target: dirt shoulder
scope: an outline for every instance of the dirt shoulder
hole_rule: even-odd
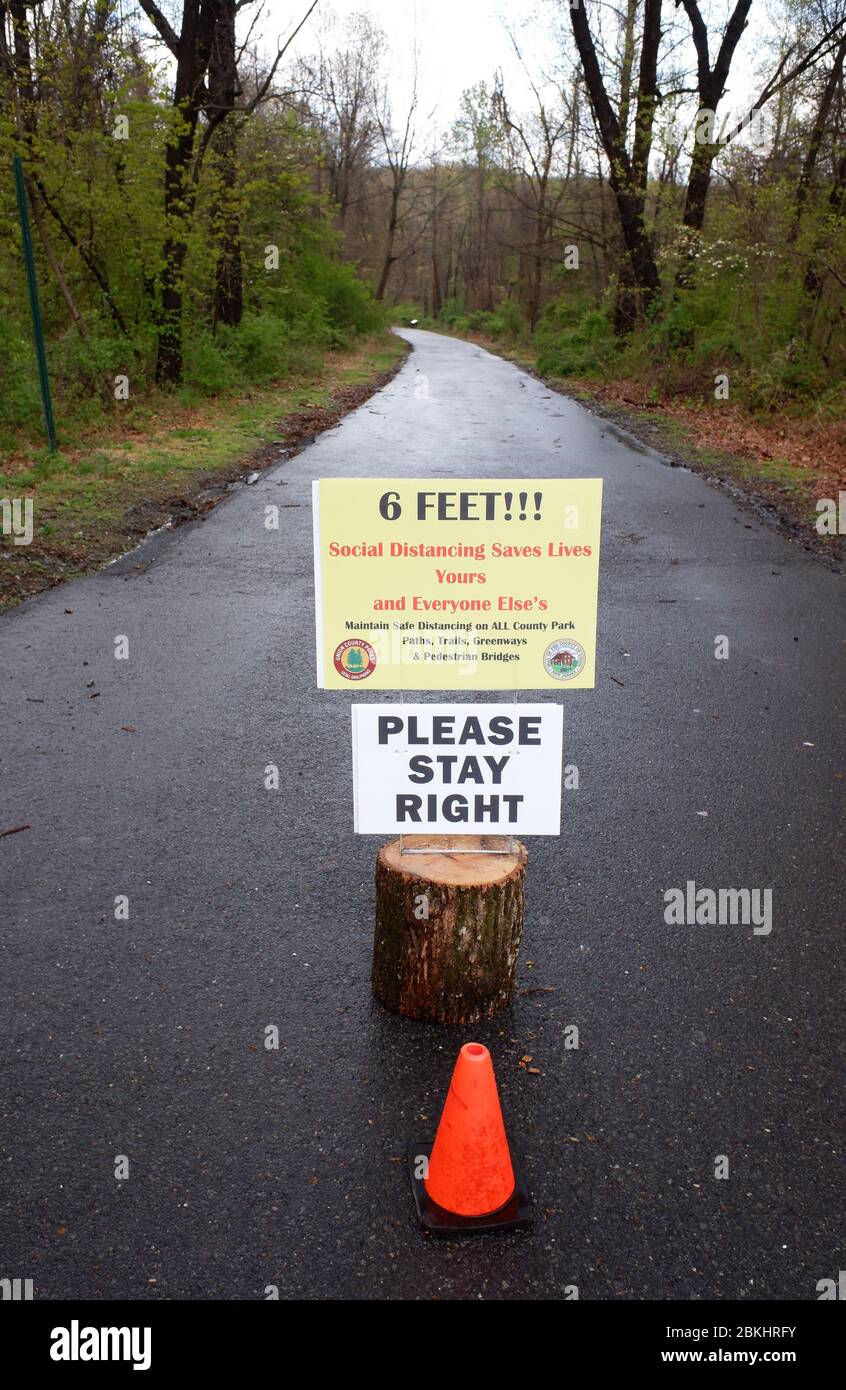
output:
[[[840,491],[846,492],[846,421],[785,415],[753,416],[733,402],[702,403],[676,398],[651,401],[647,385],[631,380],[603,382],[541,376],[536,370],[530,348],[510,348],[479,334],[463,335],[493,353],[515,363],[555,391],[573,399],[659,453],[669,466],[682,466],[707,477],[713,484],[727,490],[736,502],[838,570],[846,569],[846,536],[817,534],[817,502],[824,498],[837,502]]]
[[[176,526],[205,514],[250,477],[292,456],[385,385],[397,373],[409,350],[405,341],[388,332],[361,341],[351,350],[330,355],[317,372],[242,395],[208,399],[198,405],[182,406],[172,399],[157,404],[139,428],[118,430],[113,423],[71,449],[34,463],[22,453],[3,462],[0,493],[8,498],[33,499],[33,535],[30,544],[15,544],[13,535],[0,535],[0,611],[75,576],[91,573],[130,549],[151,531],[167,525]]]
[[[625,430],[660,454],[670,466],[684,466],[707,477],[760,519],[839,570],[846,566],[846,537],[821,535],[816,530],[818,499],[836,499],[846,487],[846,427],[839,422],[817,422],[807,419],[754,420],[729,403],[709,407],[685,401],[666,400],[657,404],[638,402],[631,382],[602,383],[548,381],[548,384]]]

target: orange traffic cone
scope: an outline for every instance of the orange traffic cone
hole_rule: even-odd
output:
[[[421,1222],[430,1229],[444,1231],[497,1229],[526,1223],[532,1208],[524,1180],[514,1167],[505,1131],[491,1056],[484,1045],[467,1042],[460,1050],[433,1146],[415,1145],[410,1153],[413,1188]]]

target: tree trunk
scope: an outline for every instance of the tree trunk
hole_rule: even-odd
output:
[[[182,379],[183,355],[182,331],[183,274],[187,251],[187,239],[190,222],[188,183],[188,170],[193,148],[196,114],[190,120],[187,112],[180,122],[180,131],[167,145],[164,193],[165,220],[169,230],[165,241],[160,285],[161,293],[156,379],[159,384],[177,385]]]
[[[393,251],[398,221],[399,200],[401,189],[395,180],[392,191],[386,238],[386,243],[382,269],[374,297],[377,301],[381,301],[385,294],[391,270],[395,260]]]
[[[510,1003],[524,918],[524,878],[528,852],[518,841],[512,854],[450,854],[442,836],[432,838],[433,853],[400,856],[398,839],[381,847],[376,866],[376,916],[372,977],[373,993],[386,1007],[413,1019],[448,1024],[467,1024],[490,1018]],[[483,843],[479,837],[462,837],[463,842]]]
[[[442,306],[442,300],[438,268],[437,256],[434,250],[431,257],[432,287],[431,293],[432,303],[432,317],[437,319],[440,315]]]
[[[585,11],[580,5],[570,8],[571,24],[582,65],[586,86],[609,167],[609,183],[614,195],[631,274],[626,269],[625,278],[631,280],[640,313],[644,313],[660,293],[661,283],[651,238],[644,225],[648,161],[657,99],[656,88],[657,54],[661,36],[660,25],[661,0],[647,0],[645,7],[634,143],[631,159],[626,149],[626,134],[610,101]]]
[[[216,167],[222,182],[217,211],[219,250],[216,272],[214,320],[235,328],[240,324],[243,314],[243,280],[239,196],[237,188],[237,130],[234,121],[225,121],[219,133],[216,154]]]
[[[431,310],[433,318],[438,318],[441,312],[442,304],[442,297],[438,263],[439,247],[439,217],[437,167],[433,154],[432,172],[431,227],[430,258],[431,268]]]
[[[640,316],[641,306],[637,288],[632,277],[630,268],[625,259],[621,259],[616,292],[614,315],[615,334],[622,337],[634,331]]]
[[[158,384],[176,385],[181,381],[183,362],[182,326],[183,278],[196,191],[190,183],[190,168],[197,125],[203,100],[202,86],[209,60],[214,19],[213,6],[203,0],[183,0],[182,27],[178,41],[172,34],[169,45],[177,60],[173,104],[173,126],[167,142],[164,187],[164,206],[167,231],[163,252],[163,265],[160,281],[161,301],[156,376]]]
[[[683,216],[683,226],[696,234],[684,243],[676,279],[675,291],[692,287],[695,279],[696,261],[699,248],[699,237],[704,225],[706,206],[714,160],[718,152],[718,144],[695,144],[688,177]]]
[[[697,56],[697,82],[700,111],[712,111],[716,120],[716,111],[725,90],[736,47],[745,29],[752,0],[738,0],[726,24],[714,64],[710,65],[708,29],[698,6],[698,0],[681,0],[691,24],[691,35]],[[697,144],[691,161],[683,215],[683,225],[698,233],[703,228],[713,163],[719,148],[717,144]],[[690,279],[691,257],[678,283]]]
[[[638,0],[627,0],[625,21],[620,83],[620,92],[618,116],[621,131],[624,141],[628,132],[631,98],[632,82],[635,54],[635,25],[638,8]]]
[[[218,186],[212,218],[218,251],[216,270],[214,321],[235,327],[240,323],[243,312],[243,292],[237,152],[238,129],[234,112],[238,85],[235,36],[236,0],[218,0],[208,73],[208,93],[207,117],[220,123],[214,137],[213,163]]]
[[[821,296],[823,289],[823,275],[817,261],[824,237],[820,232],[813,251],[807,262],[803,285],[804,293],[815,307]],[[834,181],[830,191],[828,202],[830,213],[834,218],[842,217],[846,204],[846,154],[842,154],[836,164]]]
[[[801,220],[814,174],[816,163],[826,130],[832,105],[841,79],[846,58],[846,38],[844,38],[837,51],[832,68],[820,99],[809,142],[796,188],[793,221],[788,236],[789,243],[795,243]]]
[[[718,144],[696,144],[691,162],[684,206],[683,225],[699,233],[703,229],[708,192],[710,185],[713,161],[718,151]]]
[[[33,134],[36,127],[34,86],[32,68],[30,41],[30,29],[25,0],[10,0],[9,11],[11,19],[14,42],[14,77],[17,90],[18,104],[18,116],[20,128],[24,133]]]

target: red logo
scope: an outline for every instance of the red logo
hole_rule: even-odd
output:
[[[335,668],[346,680],[365,680],[375,669],[377,658],[374,648],[363,639],[353,638],[344,641],[336,648],[333,659]]]

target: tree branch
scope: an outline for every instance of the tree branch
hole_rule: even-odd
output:
[[[139,0],[140,5],[163,41],[174,55],[178,57],[182,37],[178,37],[167,19],[152,0]]]
[[[266,79],[254,98],[246,107],[242,108],[245,112],[250,113],[263,101],[273,80],[281,60],[307,21],[318,4],[318,0],[312,0],[311,5],[282,47],[278,47],[277,53]]]

